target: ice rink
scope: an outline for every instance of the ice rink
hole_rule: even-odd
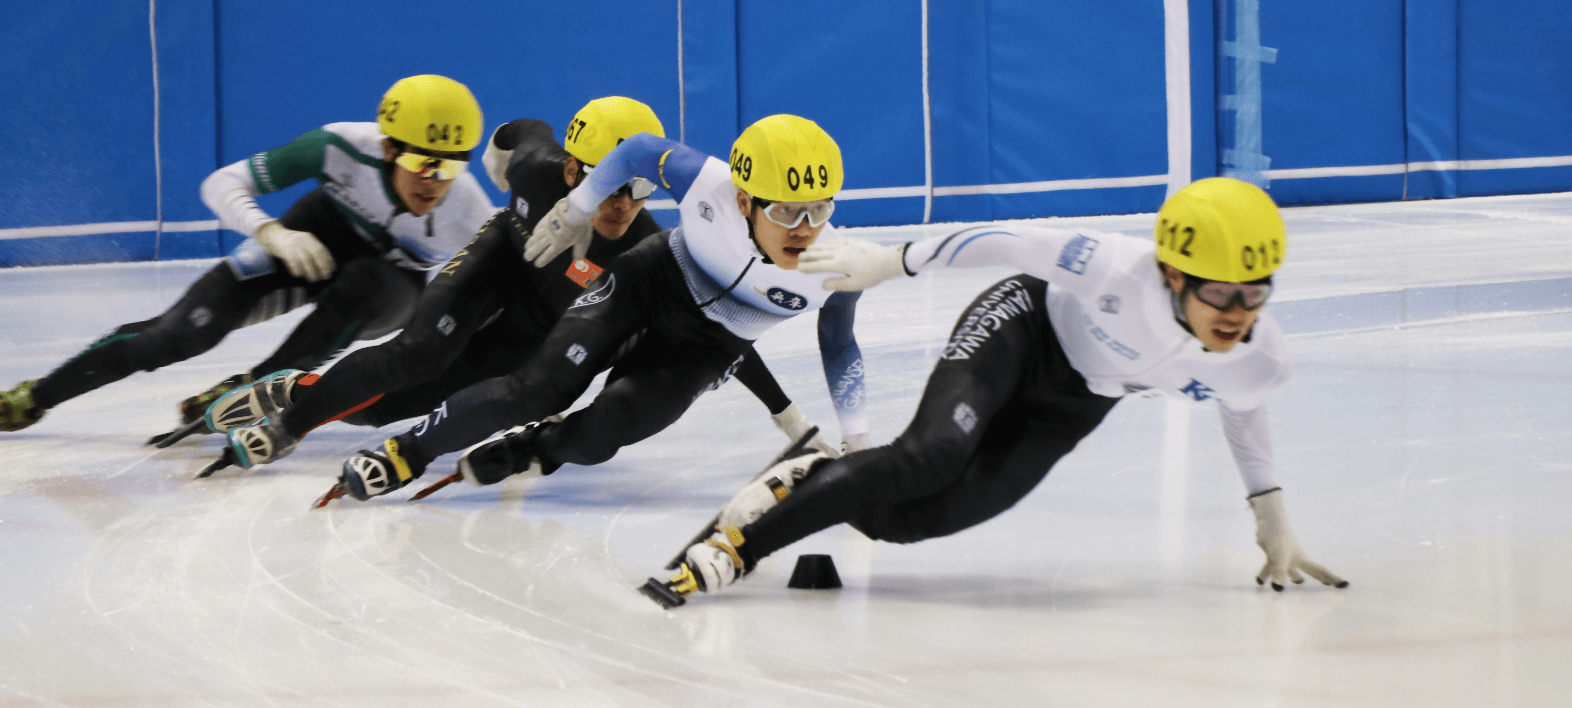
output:
[[[1277,594],[1252,580],[1264,557],[1213,407],[1158,399],[1128,399],[1018,507],[960,535],[909,546],[878,544],[838,527],[782,551],[729,591],[665,612],[635,591],[785,442],[760,404],[735,382],[702,397],[680,423],[596,468],[569,467],[532,485],[454,486],[412,505],[408,492],[311,510],[346,456],[395,432],[333,424],[312,434],[291,457],[253,474],[229,470],[202,481],[190,478],[221,449],[217,437],[193,438],[160,452],[142,442],[174,425],[176,402],[260,361],[300,314],[237,332],[204,356],[112,385],[61,405],[32,429],[0,435],[0,706],[981,706],[1550,706],[1568,699],[1572,680],[1572,194],[1286,209],[1291,245],[1271,308],[1289,333],[1296,374],[1270,402],[1278,469],[1294,530],[1311,557],[1352,581],[1342,592],[1312,582]],[[0,269],[0,387],[42,375],[115,326],[156,315],[213,261]],[[938,273],[883,286],[863,296],[856,329],[866,360],[876,443],[902,430],[960,308],[1007,270]],[[835,431],[809,315],[775,329],[758,343],[767,362],[811,417]],[[837,591],[787,590],[786,582],[798,553],[832,553],[846,587]],[[1148,235],[1148,215],[1056,220],[1061,225]],[[911,240],[955,225],[850,231],[883,241]],[[413,489],[453,470],[445,457]]]

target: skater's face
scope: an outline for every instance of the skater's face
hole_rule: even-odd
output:
[[[395,162],[402,152],[391,140],[383,139],[384,160],[395,163],[393,171],[393,189],[410,213],[416,216],[423,216],[430,213],[439,204],[453,184],[454,179],[440,179],[436,173],[423,177],[402,165]],[[469,153],[426,150],[412,146],[405,146],[403,152],[411,152],[436,158],[469,160]]]
[[[1186,288],[1186,279],[1183,273],[1165,263],[1161,265],[1171,290],[1184,293],[1182,304],[1187,319],[1195,335],[1208,351],[1223,353],[1230,351],[1253,327],[1263,307],[1247,310],[1242,302],[1232,301],[1227,309],[1220,309],[1201,300],[1194,291]]]
[[[645,200],[632,198],[632,190],[625,187],[602,201],[591,220],[591,224],[596,233],[608,239],[614,240],[623,236],[644,205]],[[570,156],[564,164],[564,180],[569,187],[576,187],[587,175],[586,169],[577,159]]]
[[[774,264],[786,270],[795,270],[798,266],[798,260],[803,251],[815,242],[827,222],[822,222],[815,227],[807,217],[799,218],[795,226],[787,227],[777,223],[766,217],[764,210],[748,193],[739,188],[736,193],[738,208],[753,224],[754,236],[759,246]],[[797,203],[781,202],[786,206],[796,206]]]

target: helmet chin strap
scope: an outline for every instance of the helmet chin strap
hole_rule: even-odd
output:
[[[748,230],[748,237],[755,247],[761,258],[763,263],[773,265],[773,261],[759,242],[756,236],[754,224],[754,216],[758,211],[757,206],[753,204],[750,196],[750,214],[745,215],[745,220]]]

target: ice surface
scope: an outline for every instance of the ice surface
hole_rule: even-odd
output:
[[[212,353],[66,402],[31,430],[0,434],[0,705],[143,706],[942,706],[1021,705],[1535,706],[1558,704],[1572,687],[1572,498],[1568,360],[1572,347],[1572,194],[1289,209],[1291,251],[1274,304],[1297,358],[1294,380],[1271,401],[1279,474],[1296,532],[1310,554],[1353,582],[1344,592],[1313,584],[1278,594],[1253,583],[1262,559],[1241,488],[1211,408],[1147,399],[1127,400],[1018,507],[964,534],[909,546],[877,544],[838,528],[787,548],[730,591],[666,613],[635,592],[784,440],[756,401],[735,383],[707,395],[675,426],[597,468],[568,468],[532,486],[452,487],[419,504],[395,498],[309,510],[347,455],[392,433],[335,424],[314,433],[292,457],[259,472],[189,478],[219,450],[215,438],[196,438],[157,453],[141,442],[175,423],[175,402],[261,359],[299,314],[235,333]],[[39,376],[117,324],[155,315],[212,262],[180,262],[0,270],[0,386]],[[889,440],[907,423],[933,361],[962,305],[1007,270],[934,274],[867,293],[856,325],[867,359],[875,441]],[[809,317],[774,330],[759,343],[768,363],[812,417],[834,429]],[[784,587],[798,553],[832,553],[845,587],[831,592]],[[1151,216],[1056,220],[1059,224],[1145,234]],[[862,230],[862,235],[895,242],[955,226]]]

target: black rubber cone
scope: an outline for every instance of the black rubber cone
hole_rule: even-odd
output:
[[[841,588],[842,585],[831,556],[824,554],[805,554],[800,555],[788,584],[789,589],[830,589]]]

